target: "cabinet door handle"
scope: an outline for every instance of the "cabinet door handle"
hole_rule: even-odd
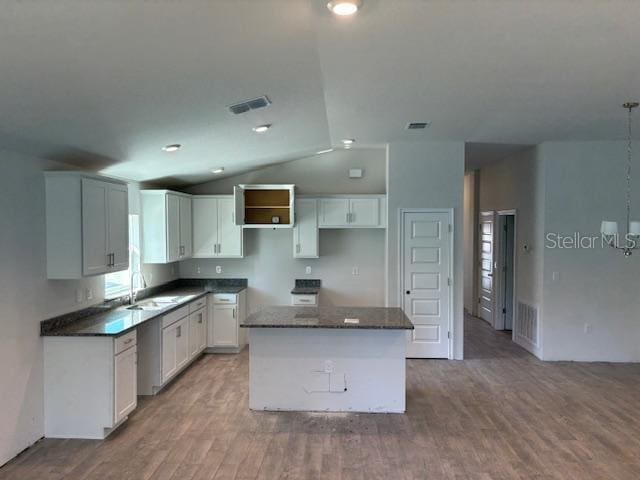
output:
[[[221,254],[221,244],[218,243],[218,254]]]
[[[178,326],[176,329],[176,338],[180,338],[181,336],[181,326]]]
[[[346,223],[349,223],[349,219],[350,217],[349,213],[346,213]]]
[[[134,339],[132,338],[129,339],[124,342],[124,345],[127,345],[131,343],[131,341],[132,343]]]
[[[349,223],[353,223],[354,221],[355,214],[353,213],[349,213]]]
[[[232,311],[232,318],[234,318],[235,320],[236,316],[236,308],[234,307]]]

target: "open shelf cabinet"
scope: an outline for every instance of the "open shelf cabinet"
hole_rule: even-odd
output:
[[[236,212],[236,224],[241,225],[245,228],[292,228],[295,220],[294,207],[294,185],[239,185],[234,188],[234,196]]]

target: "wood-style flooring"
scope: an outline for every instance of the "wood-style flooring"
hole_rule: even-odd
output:
[[[43,440],[0,469],[0,479],[30,480],[61,479],[87,480],[164,479],[328,479],[390,480],[417,479],[533,479],[621,479],[636,480],[640,478],[640,365],[624,364],[542,363],[511,342],[507,334],[495,332],[482,321],[469,316],[466,320],[466,361],[408,360],[407,377],[407,414],[320,414],[251,412],[248,408],[248,351],[238,355],[205,355],[156,398],[144,399],[126,424],[105,441]]]

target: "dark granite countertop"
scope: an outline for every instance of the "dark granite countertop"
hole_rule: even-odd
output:
[[[317,279],[295,279],[295,287],[292,289],[291,294],[307,294],[318,295],[321,285],[321,280]]]
[[[291,290],[291,294],[307,294],[316,295],[318,294],[320,289],[317,287],[295,287],[295,288]]]
[[[152,294],[145,295],[136,304],[141,304],[154,301],[163,306],[166,302],[166,307],[155,310],[128,310],[129,305],[124,305],[113,308],[107,305],[91,307],[79,312],[74,312],[41,322],[41,336],[119,336],[132,330],[143,323],[166,314],[210,293],[227,293],[236,294],[247,288],[245,284],[233,281],[228,283],[197,279],[199,280],[181,280],[159,287],[153,287]]]
[[[274,306],[265,308],[248,316],[240,326],[246,328],[331,328],[354,329],[397,329],[408,330],[415,328],[401,308],[367,307],[312,307]],[[359,319],[359,323],[345,323],[345,319]]]

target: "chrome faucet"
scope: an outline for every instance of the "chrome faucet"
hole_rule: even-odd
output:
[[[144,276],[140,270],[136,272],[132,272],[130,282],[130,292],[129,301],[130,305],[135,304],[138,291],[134,287],[134,282],[137,275],[139,275],[141,280],[141,289],[147,288],[147,285]]]

